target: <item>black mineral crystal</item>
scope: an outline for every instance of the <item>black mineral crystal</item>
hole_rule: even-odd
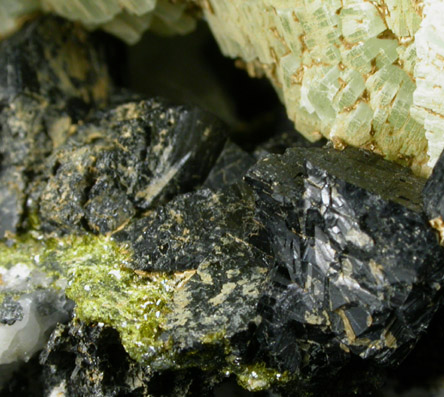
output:
[[[432,174],[428,180],[424,188],[423,193],[424,209],[432,227],[436,229],[440,237],[440,243],[444,245],[444,193],[443,189],[444,183],[444,154],[441,155],[433,170]]]
[[[349,149],[343,152],[322,148],[292,148],[283,155],[271,155],[263,159],[248,172],[246,179],[255,192],[258,220],[263,226],[267,244],[266,251],[276,259],[276,265],[270,270],[269,281],[261,297],[258,308],[263,320],[259,334],[261,347],[274,365],[281,369],[311,374],[333,372],[340,367],[340,363],[354,355],[386,365],[396,364],[411,350],[439,306],[443,276],[443,254],[434,233],[421,210],[420,192],[424,181],[411,175],[408,171],[365,152]]]
[[[71,24],[58,19],[47,17],[31,23],[11,38],[0,43],[0,172],[0,238],[8,231],[14,232],[21,226],[21,222],[26,213],[24,206],[26,200],[25,187],[34,174],[38,173],[44,160],[54,148],[63,144],[79,120],[84,118],[93,107],[103,106],[107,101],[110,92],[111,84],[101,47],[82,30]]]

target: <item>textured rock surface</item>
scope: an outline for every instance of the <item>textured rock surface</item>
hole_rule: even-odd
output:
[[[106,233],[114,230],[128,222],[133,216],[158,204],[167,201],[178,193],[190,191],[204,180],[221,151],[226,138],[224,126],[212,116],[192,106],[176,106],[159,99],[129,102],[93,115],[88,123],[79,127],[66,144],[57,149],[47,161],[40,180],[31,187],[31,196],[42,227],[46,230],[72,231],[85,229],[95,232]]]
[[[1,45],[6,57],[0,61],[8,76],[1,87],[1,137],[0,202],[2,206],[0,254],[0,381],[44,344],[48,331],[70,314],[70,298],[75,304],[71,321],[57,327],[41,356],[41,365],[32,359],[25,368],[33,370],[41,394],[162,396],[211,395],[216,384],[229,376],[249,391],[276,390],[286,396],[306,393],[334,395],[365,394],[381,383],[383,367],[396,365],[412,349],[440,304],[443,279],[443,252],[423,213],[420,196],[425,180],[375,155],[349,148],[340,153],[330,148],[314,148],[285,133],[259,145],[251,154],[225,139],[224,126],[207,113],[190,106],[176,106],[159,99],[145,99],[124,90],[113,90],[98,52],[82,42],[86,34],[77,28],[65,47],[57,41],[73,28],[56,20],[43,19]],[[32,386],[23,385],[19,374],[3,389],[15,395],[38,393]],[[42,47],[50,32],[60,32],[54,46]],[[73,58],[86,64],[76,70]],[[22,105],[25,113],[14,113]]]
[[[250,190],[242,185],[235,185],[227,190],[216,192],[204,189],[194,193],[180,196],[146,217],[134,221],[115,236],[118,241],[129,243],[134,253],[134,265],[136,269],[151,271],[164,271],[196,269],[198,264],[206,258],[211,251],[218,249],[225,239],[238,239],[242,241],[255,233],[257,229],[253,218],[254,212],[254,202]]]
[[[216,379],[197,369],[169,371],[162,375],[154,374],[149,366],[141,366],[130,359],[120,343],[118,334],[112,329],[102,325],[91,327],[81,323],[75,323],[68,326],[60,326],[53,334],[45,350],[41,355],[41,361],[47,372],[45,379],[45,391],[47,396],[55,391],[62,392],[69,396],[93,396],[97,395],[106,396],[124,395],[133,396],[168,396],[172,397],[193,396],[212,396],[212,390]]]
[[[29,179],[40,170],[45,158],[54,148],[63,144],[79,120],[86,117],[92,106],[99,107],[105,104],[111,88],[109,77],[102,52],[83,30],[75,28],[72,24],[56,19],[46,18],[30,24],[11,38],[0,43],[0,166],[1,179],[0,186],[0,238],[6,231],[15,232],[25,216],[24,206],[26,199],[26,189]]]
[[[374,360],[383,365],[398,363],[413,346],[438,306],[443,280],[443,253],[421,210],[420,192],[424,181],[408,174],[405,170],[372,155],[350,149],[341,153],[331,149],[290,149],[282,156],[272,155],[261,160],[247,175],[247,181],[255,191],[259,218],[266,231],[270,252],[278,262],[271,272],[270,283],[261,299],[259,312],[264,318],[260,339],[272,362],[280,369],[313,373],[320,371],[325,375],[329,370],[338,370],[341,362],[353,355]]]
[[[423,195],[424,209],[433,228],[436,229],[440,236],[440,243],[444,245],[444,196],[442,188],[444,181],[444,154],[441,155],[433,170],[432,176],[428,179],[423,191]]]

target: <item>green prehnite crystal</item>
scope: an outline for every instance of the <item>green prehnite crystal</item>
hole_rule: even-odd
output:
[[[54,13],[70,20],[80,22],[92,29],[100,27],[104,30],[117,36],[129,43],[135,43],[144,31],[150,28],[165,34],[177,33],[182,34],[194,30],[195,20],[187,14],[187,6],[184,1],[172,2],[168,0],[78,0],[71,1],[57,0],[7,0],[0,5],[0,37],[13,31],[19,27],[24,16],[39,11]]]
[[[297,129],[313,142],[323,136],[333,140],[339,147],[349,145],[367,148],[389,159],[412,167],[417,174],[428,175],[444,145],[444,49],[442,17],[444,2],[435,0],[370,0],[319,1],[267,0],[260,1],[208,0],[204,9],[206,18],[224,54],[245,60],[248,70],[266,74],[273,83]]]

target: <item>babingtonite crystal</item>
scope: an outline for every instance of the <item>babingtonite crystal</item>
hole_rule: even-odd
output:
[[[171,105],[159,98],[126,103],[97,113],[90,118],[90,122],[78,127],[76,132],[48,158],[43,173],[31,187],[31,195],[43,229],[63,231],[89,230],[101,233],[111,232],[124,225],[135,215],[169,199],[179,193],[188,191],[203,182],[222,148],[226,138],[224,126],[212,116],[194,107]]]
[[[27,186],[31,177],[40,171],[45,159],[54,148],[62,145],[79,120],[85,118],[92,107],[99,107],[106,104],[112,86],[102,52],[82,29],[75,28],[72,24],[54,18],[45,18],[27,26],[18,34],[0,43],[0,126],[1,136],[0,145],[1,173],[0,190],[0,237],[3,237],[6,231],[14,232],[22,226],[21,222],[25,214],[24,206],[27,198]]]
[[[444,245],[444,196],[442,188],[444,181],[444,152],[440,157],[435,167],[431,176],[428,180],[424,188],[423,193],[424,208],[432,227],[439,233],[441,245]]]
[[[370,154],[349,149],[343,152],[322,148],[303,149],[292,148],[282,156],[272,155],[263,159],[248,172],[246,179],[255,191],[258,218],[264,227],[268,242],[268,252],[276,258],[277,264],[271,269],[270,282],[260,299],[259,312],[264,318],[259,335],[261,346],[273,363],[281,369],[311,373],[323,368],[324,374],[338,369],[341,358],[354,355],[386,365],[396,364],[409,352],[439,306],[443,281],[443,253],[421,210],[420,192],[424,181],[411,175],[405,170]],[[329,364],[331,359],[337,368]]]

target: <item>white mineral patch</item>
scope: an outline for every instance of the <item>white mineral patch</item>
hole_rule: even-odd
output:
[[[52,280],[41,271],[19,263],[8,270],[0,266],[0,274],[2,282],[0,286],[0,293],[9,294],[21,307],[22,318],[10,324],[6,323],[0,323],[0,388],[12,373],[20,364],[29,360],[35,353],[43,348],[48,338],[50,333],[57,323],[68,320],[72,304],[68,302],[63,291],[54,289],[50,287]]]
[[[53,387],[53,388],[48,395],[48,397],[65,397],[66,395],[66,382],[64,379],[61,383]]]
[[[36,291],[32,293],[23,295],[18,301],[23,310],[23,319],[11,325],[4,324],[0,324],[0,364],[9,364],[18,361],[28,361],[34,353],[41,349],[46,341],[48,335],[47,331],[52,329],[58,322],[65,321],[68,317],[68,313],[63,304],[65,299],[62,293],[56,293],[53,291]]]
[[[9,364],[19,360],[28,361],[32,354],[40,348],[39,341],[41,333],[41,327],[33,302],[32,295],[26,295],[21,298],[18,301],[23,309],[23,317],[22,321],[18,321],[11,325],[1,324],[0,327],[0,364]]]

